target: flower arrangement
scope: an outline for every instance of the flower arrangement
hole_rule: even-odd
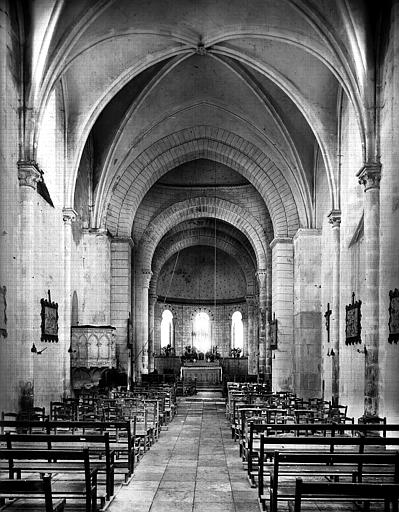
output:
[[[192,347],[188,345],[185,348],[185,350],[183,356],[181,357],[182,361],[189,361],[189,362],[197,360],[198,358],[197,352],[195,347]]]
[[[214,346],[210,351],[206,352],[205,356],[205,360],[209,362],[212,362],[221,358],[220,354],[218,351],[218,347],[216,346]]]
[[[241,348],[232,348],[230,352],[230,353],[233,358],[237,358],[241,357]]]
[[[168,357],[174,354],[174,348],[170,345],[172,344],[165,345],[167,346],[162,347],[161,351],[161,355],[164,357]]]

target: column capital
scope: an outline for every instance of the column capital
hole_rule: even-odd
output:
[[[117,243],[123,243],[127,244],[132,248],[134,248],[134,243],[132,238],[130,237],[119,237],[113,236],[111,242],[116,244]]]
[[[254,306],[256,303],[256,299],[254,295],[247,295],[246,297],[246,301],[249,307],[250,306]]]
[[[363,184],[365,192],[370,189],[379,189],[380,185],[381,175],[381,164],[378,162],[366,162],[357,174],[359,180],[359,184]]]
[[[309,237],[311,236],[316,237],[321,236],[321,230],[316,228],[299,228],[296,232],[293,238],[293,242],[301,238],[306,236]]]
[[[328,215],[327,216],[329,220],[329,222],[332,226],[333,228],[338,227],[340,227],[341,221],[341,211],[337,209],[332,209]]]
[[[109,233],[109,231],[105,228],[82,228],[82,233],[87,236],[103,237],[110,238]]]
[[[153,274],[151,270],[152,269],[140,269],[142,270],[137,273],[139,279],[143,286],[144,287],[148,288],[150,284],[151,279]]]
[[[293,243],[293,239],[288,237],[276,237],[278,238],[274,238],[269,244],[271,249],[272,249],[278,244],[291,244]]]
[[[264,288],[266,285],[267,269],[257,269],[256,273],[255,274],[258,280],[259,286],[260,288]]]
[[[18,178],[20,186],[26,186],[34,189],[35,191],[37,188],[37,183],[42,180],[42,171],[40,170],[38,165],[35,161],[31,160],[23,161],[25,160],[21,160],[17,162],[18,170]]]
[[[74,221],[75,221],[78,215],[78,213],[74,209],[69,207],[65,207],[62,211],[63,216],[63,220],[66,224],[70,224]]]

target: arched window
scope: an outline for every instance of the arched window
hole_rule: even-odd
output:
[[[161,330],[161,348],[165,347],[168,345],[173,345],[173,315],[170,310],[166,310],[162,313]]]
[[[210,319],[208,314],[204,312],[200,312],[195,316],[193,328],[193,346],[200,352],[204,353],[208,352],[211,348],[211,330]]]
[[[232,316],[231,342],[231,349],[241,349],[241,355],[243,350],[243,328],[242,315],[240,311],[236,311]]]

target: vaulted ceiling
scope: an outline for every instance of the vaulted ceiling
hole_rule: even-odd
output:
[[[93,206],[92,227],[106,227],[113,235],[133,238],[143,266],[159,266],[163,254],[177,247],[183,247],[185,239],[203,244],[210,235],[208,223],[214,218],[220,235],[245,267],[267,265],[269,244],[273,237],[292,237],[299,227],[315,227],[314,202],[314,179],[320,154],[329,183],[331,208],[338,207],[337,147],[338,139],[337,105],[340,94],[346,94],[358,118],[360,138],[364,146],[368,121],[368,75],[372,58],[364,29],[370,16],[365,2],[349,0],[254,0],[250,3],[239,0],[149,0],[145,2],[126,0],[75,0],[58,3],[47,0],[32,8],[31,17],[43,39],[31,42],[32,78],[30,100],[39,112],[56,82],[62,86],[68,136],[66,201],[72,203],[79,173],[87,172],[87,166],[82,166],[82,155],[90,139],[92,158],[90,186]],[[189,223],[203,219],[204,225],[193,228]],[[40,21],[52,29],[40,32]]]

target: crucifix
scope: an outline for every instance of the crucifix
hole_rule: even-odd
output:
[[[324,315],[325,319],[325,324],[327,332],[327,342],[330,343],[330,317],[332,313],[332,311],[330,308],[330,303],[327,304],[327,309]]]

